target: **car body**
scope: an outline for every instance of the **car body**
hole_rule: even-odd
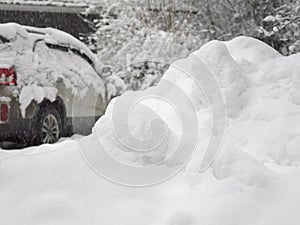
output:
[[[77,39],[67,33],[51,28],[35,28],[12,23],[7,24],[0,24],[0,142],[9,141],[20,141],[26,143],[52,143],[57,141],[59,137],[68,135],[72,133],[89,134],[97,118],[102,116],[111,97],[107,95],[107,83],[109,79],[103,75],[103,70],[107,69],[88,48]]]

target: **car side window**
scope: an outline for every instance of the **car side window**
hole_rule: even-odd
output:
[[[0,35],[0,44],[8,43],[10,41],[4,37]]]
[[[88,90],[92,86],[96,88],[101,87],[102,81],[101,79],[91,64],[93,62],[86,57],[78,50],[63,46],[59,45],[48,44],[43,42],[37,44],[35,52],[36,57],[39,64],[40,70],[48,71],[48,76],[51,76],[55,78],[62,78],[67,88],[71,88],[74,94],[78,94],[83,97]]]
[[[35,70],[38,75],[39,81],[42,85],[49,85],[54,84],[57,76],[57,60],[55,56],[56,55],[51,54],[51,53],[48,48],[43,41],[37,41],[36,43],[35,41],[33,52],[34,50],[34,59],[33,61]]]

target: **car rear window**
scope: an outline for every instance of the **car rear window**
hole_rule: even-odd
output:
[[[59,45],[47,43],[45,44],[49,47],[47,48],[59,50],[61,51],[68,52],[70,51],[76,55],[80,56],[80,57],[86,61],[92,66],[93,66],[93,62],[87,55],[83,53],[79,50],[75,48],[63,46],[61,45]]]
[[[39,77],[45,77],[49,84],[49,82],[55,81],[57,76],[64,79],[65,85],[73,89],[73,93],[79,93],[83,91],[83,93],[91,86],[101,86],[102,81],[97,73],[87,59],[80,54],[67,47],[58,45],[52,45],[48,43],[42,42],[37,42],[35,49],[35,64],[38,65]]]

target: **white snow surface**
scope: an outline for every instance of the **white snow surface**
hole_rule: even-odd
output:
[[[265,22],[274,22],[278,19],[276,17],[269,15],[270,16],[266,16],[263,20]]]
[[[2,97],[4,96],[0,97],[0,102],[2,102],[7,103],[11,101],[12,100],[8,97]]]
[[[298,65],[300,54],[284,57],[264,43],[248,37],[240,37],[228,42],[212,41],[186,59],[175,62],[167,72],[159,85],[143,92],[128,92],[111,102],[105,115],[98,121],[93,130],[93,134],[78,141],[72,139],[55,144],[29,148],[22,151],[0,151],[0,216],[2,224],[78,224],[131,225],[138,224],[161,225],[194,225],[198,224],[215,225],[251,225],[255,224],[274,225],[298,225],[300,221],[298,210],[300,206],[300,125],[300,69]],[[96,155],[97,148],[95,140],[99,138],[107,151],[117,160],[133,166],[143,166],[152,165],[169,157],[182,135],[180,117],[190,117],[192,112],[197,114],[200,133],[197,150],[185,168],[173,178],[163,183],[145,188],[132,188],[118,185],[110,182],[95,173],[82,157],[85,151]],[[205,172],[199,172],[204,148],[213,132],[212,127],[211,109],[204,95],[195,82],[202,75],[214,76],[224,97],[226,109],[226,129],[219,155]],[[164,89],[163,81],[176,83],[194,104],[195,109],[184,101],[180,104],[182,115],[178,116],[177,111],[163,100],[167,95],[176,95],[173,90]],[[133,108],[128,117],[129,129],[131,133],[144,142],[136,142],[122,129],[124,124],[114,120],[114,116],[121,117],[127,104],[133,103],[138,99],[142,99],[139,105]],[[167,132],[167,136],[154,153],[130,151],[117,140],[114,133],[118,131],[122,134],[121,139],[132,147],[143,148],[159,142],[162,135]],[[159,123],[149,124],[151,117],[151,111],[160,117]],[[170,168],[182,163],[180,157],[168,162]],[[189,75],[183,70],[176,69],[178,65],[186,66],[192,71]],[[111,170],[119,170],[108,165],[104,165]],[[150,97],[156,92],[160,98]],[[185,145],[186,152],[191,146]],[[151,142],[146,141],[150,134]],[[219,104],[213,100],[210,104]],[[124,108],[113,108],[117,105]]]

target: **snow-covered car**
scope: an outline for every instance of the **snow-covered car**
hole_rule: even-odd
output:
[[[103,115],[112,93],[108,84],[109,71],[86,46],[77,39],[67,33],[51,28],[35,28],[12,23],[0,24],[0,142],[15,141],[38,144],[45,143],[54,143],[62,136],[74,133],[86,134],[90,132],[97,118]]]

